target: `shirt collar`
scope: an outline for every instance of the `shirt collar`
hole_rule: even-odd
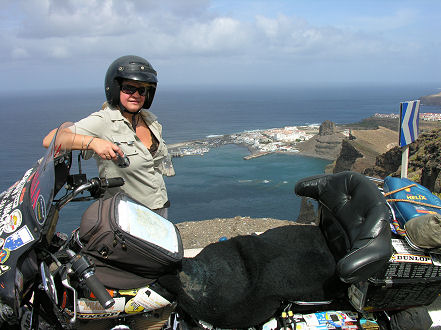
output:
[[[121,113],[121,111],[116,107],[107,106],[110,111],[110,118],[112,121],[116,121],[123,120],[125,119]],[[157,120],[157,116],[155,115],[151,112],[145,109],[142,109],[140,113],[142,116],[144,120],[148,125],[152,123]]]

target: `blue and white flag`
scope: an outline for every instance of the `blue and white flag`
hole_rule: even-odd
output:
[[[399,144],[401,148],[413,142],[417,139],[419,131],[419,112],[420,100],[413,101],[408,101],[400,103],[400,125]]]

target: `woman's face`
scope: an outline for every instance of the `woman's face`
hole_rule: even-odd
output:
[[[146,89],[147,84],[131,80],[125,80],[121,83],[120,98],[120,102],[128,111],[132,112],[136,112],[141,109],[145,101]]]

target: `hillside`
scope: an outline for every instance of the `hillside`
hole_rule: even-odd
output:
[[[379,127],[378,129],[368,130],[351,130],[352,139],[343,140],[342,151],[334,163],[334,168],[332,172],[335,173],[346,170],[351,170],[362,173],[365,168],[374,166],[376,162],[376,157],[385,152],[398,145],[398,133],[390,129],[383,127]]]

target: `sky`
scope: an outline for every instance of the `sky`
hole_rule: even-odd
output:
[[[309,84],[361,83],[370,84],[426,84],[441,88],[441,1],[435,0],[242,0],[0,0],[0,85],[2,91],[17,90],[102,87],[107,67],[113,60],[124,55],[138,55],[148,60],[158,72],[159,85],[167,86],[283,86]]]

